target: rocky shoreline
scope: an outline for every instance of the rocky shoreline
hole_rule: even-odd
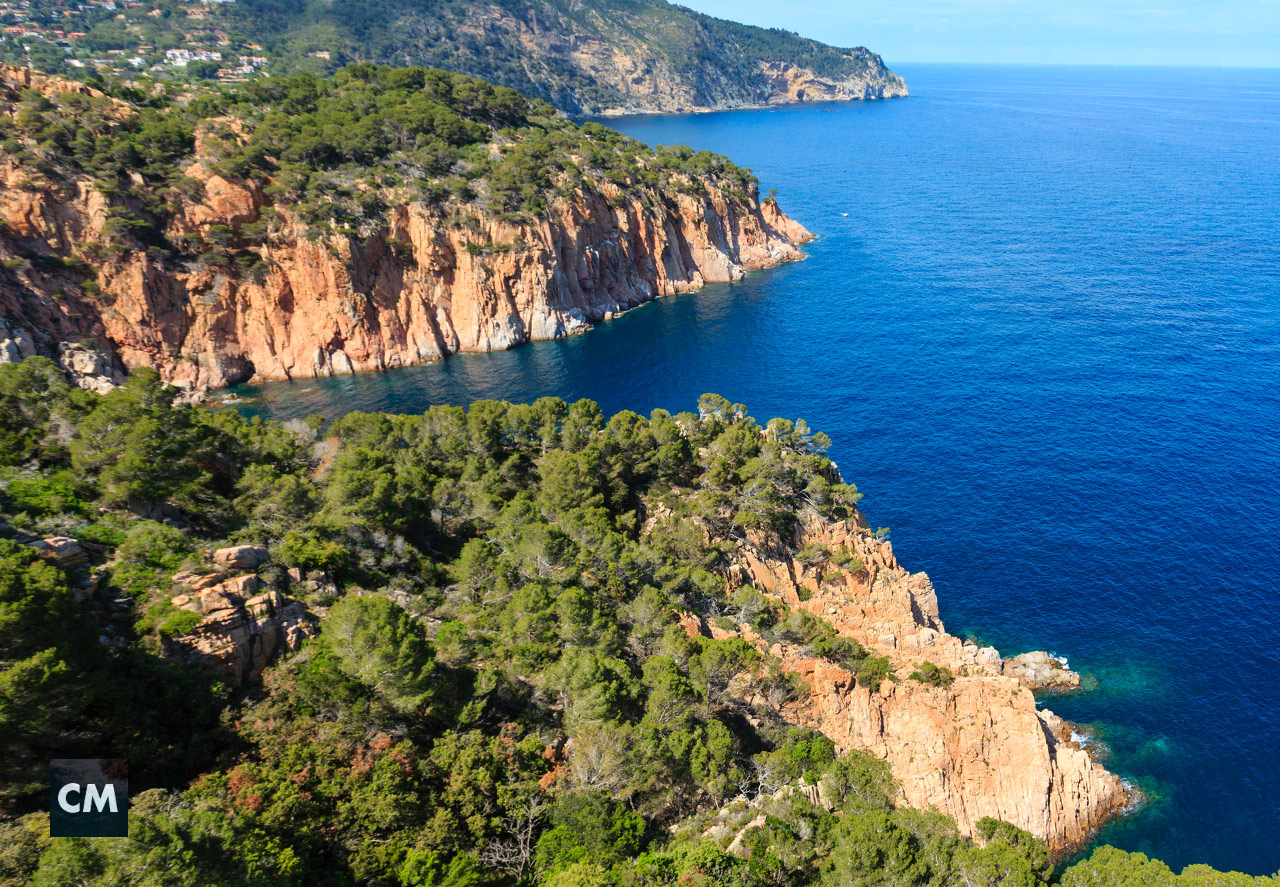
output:
[[[303,238],[270,248],[272,271],[261,282],[208,272],[172,273],[139,252],[100,267],[104,297],[77,299],[69,307],[52,294],[70,289],[58,278],[25,280],[36,300],[0,295],[0,362],[18,361],[37,353],[52,357],[78,385],[101,393],[120,383],[129,370],[148,365],[191,397],[244,382],[303,379],[390,369],[440,360],[452,354],[506,350],[524,343],[576,335],[655,299],[741,279],[746,273],[804,258],[799,246],[814,237],[770,201],[734,200],[709,184],[705,198],[678,195],[670,209],[655,209],[634,198],[618,207],[610,195],[578,194],[560,208],[560,217],[524,226],[477,215],[469,225],[455,225],[419,204],[402,207],[387,233],[357,240],[336,236],[320,244]],[[65,239],[67,231],[45,228],[45,220],[75,213],[77,224],[93,224],[88,207],[24,207],[12,212],[0,198],[0,214],[13,234],[47,242]],[[236,202],[250,216],[260,208],[251,194],[220,183],[220,199]],[[475,242],[522,245],[489,252],[475,251]],[[235,206],[220,202],[216,219],[237,213]]]
[[[528,342],[572,335],[646,302],[804,257],[798,246],[813,236],[769,198],[762,200],[753,179],[726,179],[692,168],[660,183],[583,181],[548,194],[544,211],[523,214],[492,212],[479,200],[422,201],[407,189],[387,188],[376,195],[387,208],[360,228],[314,227],[297,208],[273,202],[268,184],[251,177],[233,180],[214,171],[236,127],[205,120],[195,128],[193,152],[180,168],[185,186],[175,190],[158,234],[168,243],[211,243],[252,227],[269,232],[238,244],[240,264],[172,253],[119,240],[121,209],[90,175],[49,172],[0,152],[0,361],[13,362],[38,353],[55,359],[80,386],[104,392],[135,368],[151,367],[190,395],[247,381],[301,379],[410,366],[458,353],[503,350]],[[14,69],[0,69],[0,115],[16,113],[24,88],[52,96],[83,90],[124,118],[135,111],[79,84]]]
[[[700,103],[688,96],[677,98],[669,96],[658,97],[646,96],[637,97],[624,106],[604,108],[598,111],[598,116],[605,117],[670,113],[697,114],[744,110],[759,110],[788,105],[856,101],[875,101],[909,97],[909,90],[904,80],[886,69],[877,75],[843,80],[822,77],[810,69],[787,62],[759,62],[758,73],[762,81],[761,95],[755,100],[737,100]]]
[[[800,677],[809,695],[783,711],[788,721],[821,731],[843,750],[860,749],[888,761],[901,788],[900,803],[917,808],[935,808],[956,820],[961,836],[973,836],[978,821],[987,816],[1010,822],[1046,841],[1052,852],[1061,856],[1088,843],[1104,823],[1133,808],[1134,791],[1107,769],[1073,736],[1072,725],[1037,704],[1033,691],[1069,692],[1079,686],[1079,676],[1046,652],[1034,652],[1004,660],[994,647],[982,647],[947,633],[939,616],[936,594],[926,574],[908,572],[897,563],[889,543],[870,530],[860,513],[849,521],[831,522],[807,515],[784,551],[763,534],[751,533],[735,554],[727,576],[730,587],[751,587],[782,605],[812,614],[890,663],[891,675],[875,690],[862,685],[848,670],[792,644],[768,641],[749,626],[686,618],[685,631],[717,638],[740,637],[783,662],[784,669]],[[949,679],[934,686],[909,677],[925,661],[948,671]],[[797,558],[799,551],[816,551],[839,555]]]

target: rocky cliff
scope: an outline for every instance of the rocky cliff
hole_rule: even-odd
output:
[[[333,68],[353,60],[369,60],[392,64],[427,64],[476,76],[543,99],[571,115],[702,111],[798,102],[878,99],[907,96],[906,83],[866,48],[836,48],[783,30],[758,28],[714,18],[659,0],[637,0],[623,4],[584,0],[568,4],[545,0],[514,0],[502,3],[468,0],[426,5],[408,0],[390,0],[368,5],[355,17],[349,5],[303,1],[286,8],[266,0],[241,0],[212,10],[212,17],[197,24],[175,20],[168,27],[218,29],[257,43],[281,70],[313,69],[316,57],[293,55],[299,42],[314,42],[318,22],[324,28],[323,63]]]
[[[939,616],[937,597],[926,574],[911,574],[897,563],[889,543],[876,538],[859,514],[854,521],[830,522],[811,516],[801,523],[790,546],[753,533],[737,551],[727,575],[731,586],[748,585],[790,608],[804,610],[830,623],[840,636],[855,639],[875,655],[889,658],[894,674],[875,691],[859,684],[850,671],[786,643],[769,643],[748,626],[700,625],[699,629],[720,638],[735,633],[781,659],[785,669],[801,677],[809,697],[785,710],[788,720],[823,732],[842,749],[862,749],[890,762],[907,805],[936,808],[955,819],[963,835],[972,835],[977,821],[988,816],[1012,823],[1045,840],[1057,852],[1080,844],[1128,802],[1126,787],[1071,739],[1070,728],[1050,711],[1038,707],[1019,659],[1007,668],[995,648],[982,648],[947,633]],[[949,669],[955,679],[945,686],[916,681],[909,677],[923,661]],[[841,556],[797,559],[796,553],[807,549]]]
[[[166,640],[164,655],[216,671],[231,687],[239,687],[248,681],[257,680],[275,655],[296,650],[304,640],[317,634],[317,620],[302,602],[290,599],[260,580],[253,570],[269,561],[267,550],[257,546],[238,546],[213,552],[212,561],[223,571],[175,574],[172,585],[183,590],[169,601],[174,609],[201,615],[199,623],[183,634]],[[296,571],[286,575],[293,584],[301,583],[302,575]]]
[[[0,63],[0,95],[9,100],[15,99],[23,90],[32,89],[47,96],[68,93],[99,97],[104,96],[101,91],[80,82],[50,75],[25,67]]]
[[[241,258],[227,262],[224,249],[178,256],[120,232],[131,201],[89,175],[70,175],[0,152],[0,359],[19,359],[34,351],[58,358],[87,386],[102,390],[132,367],[155,366],[168,381],[193,390],[257,379],[292,379],[389,368],[576,333],[648,300],[739,278],[746,272],[802,257],[796,246],[811,236],[770,200],[760,201],[753,181],[744,188],[707,177],[685,176],[679,189],[649,186],[626,189],[610,181],[584,181],[559,189],[539,215],[494,212],[477,202],[424,202],[393,188],[375,195],[386,206],[375,225],[316,227],[296,207],[270,199],[272,180],[236,179],[215,173],[209,151],[226,150],[225,142],[206,136],[202,123],[163,218],[150,218],[152,238],[166,244],[229,241]],[[10,113],[16,115],[13,93],[27,84],[10,80]],[[269,232],[253,241],[241,235],[254,226]]]
[[[839,50],[779,32],[768,33],[772,41],[759,40],[755,29],[679,10],[665,4],[649,3],[629,12],[583,9],[575,16],[550,5],[513,12],[485,5],[461,7],[454,29],[480,42],[508,47],[524,61],[523,70],[538,70],[529,83],[508,84],[539,94],[570,113],[599,115],[698,112],[805,102],[869,100],[907,96],[906,83],[866,49]],[[439,63],[505,83],[504,73],[489,59],[467,57],[465,41]]]

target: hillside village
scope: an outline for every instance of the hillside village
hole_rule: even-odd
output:
[[[61,0],[0,0],[0,61],[83,79],[114,77],[129,81],[144,73],[153,78],[190,78],[242,82],[266,72],[269,62],[260,45],[234,37],[219,22],[219,7],[235,0],[201,0],[183,5],[172,0],[88,0],[84,3]],[[330,50],[320,47],[309,52],[321,64],[332,58]]]

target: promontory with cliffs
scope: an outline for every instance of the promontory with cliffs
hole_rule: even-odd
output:
[[[3,601],[19,618],[0,622],[12,683],[1,684],[0,830],[7,869],[36,884],[254,884],[845,885],[851,883],[1049,885],[1056,861],[1125,807],[1129,793],[1032,694],[1072,676],[1034,656],[1011,659],[946,633],[928,577],[907,572],[857,509],[859,493],[824,455],[827,436],[785,419],[759,424],[738,404],[707,394],[694,412],[604,415],[591,400],[433,407],[417,416],[350,413],[320,433],[316,423],[264,423],[183,403],[146,367],[103,396],[70,385],[49,359],[0,365]],[[50,839],[40,805],[44,760],[101,749],[129,761],[130,839]],[[1102,855],[1068,869],[1064,885],[1108,884],[1133,863]],[[60,692],[63,705],[37,719],[18,715],[21,701]]]
[[[908,90],[874,53],[720,20],[658,0],[206,0],[202,3],[25,0],[1,8],[0,67],[0,887],[1132,887],[1277,887],[1280,880],[1166,865],[1091,842],[1142,800],[1086,735],[1045,706],[1082,680],[1047,651],[1012,655],[946,631],[931,580],[900,565],[884,530],[871,530],[855,487],[828,455],[833,441],[799,419],[755,420],[744,405],[707,393],[686,411],[606,412],[591,399],[430,405],[411,415],[357,412],[279,422],[202,403],[204,392],[244,382],[370,373],[582,333],[644,303],[801,259],[811,235],[747,169],[714,152],[644,144],[585,117],[895,98]],[[111,828],[71,834],[48,799],[67,761],[130,798]],[[795,349],[853,345],[796,341]]]
[[[718,110],[798,102],[880,99],[907,95],[907,85],[866,48],[836,48],[783,30],[758,28],[714,18],[661,0],[499,0],[448,0],[426,3],[407,0],[226,0],[182,7],[160,1],[82,4],[74,13],[76,39],[67,39],[68,21],[61,0],[24,0],[15,30],[0,31],[0,61],[32,65],[48,73],[131,79],[141,71],[158,78],[186,77],[241,82],[265,75],[330,74],[351,62],[437,67],[474,76],[546,101],[569,115]]]
[[[0,317],[0,346],[9,360],[40,352],[100,389],[138,367],[155,367],[165,380],[194,391],[254,379],[294,379],[404,366],[463,351],[487,351],[570,334],[651,299],[741,277],[744,272],[800,258],[797,246],[811,236],[770,198],[761,201],[754,175],[720,156],[677,147],[656,151],[597,124],[573,125],[545,104],[472,78],[435,70],[357,65],[324,79],[308,74],[259,81],[228,92],[189,85],[160,86],[143,103],[115,99],[82,84],[12,68],[0,68]]]

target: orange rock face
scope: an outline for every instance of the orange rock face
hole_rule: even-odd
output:
[[[305,639],[316,634],[316,620],[301,602],[286,599],[276,591],[261,592],[261,584],[255,575],[244,575],[209,586],[192,575],[191,580],[180,574],[174,578],[192,589],[192,593],[177,595],[170,600],[175,608],[201,613],[203,619],[187,633],[166,642],[166,655],[213,670],[234,687],[259,678],[275,654],[296,650]]]
[[[792,551],[818,545],[848,561],[843,567],[829,558],[806,564],[756,536],[738,550],[728,576],[731,585],[749,584],[766,595],[825,619],[843,636],[858,640],[873,654],[889,658],[895,674],[875,691],[857,685],[849,671],[785,644],[769,644],[746,627],[739,632],[781,659],[786,669],[803,677],[810,697],[787,711],[788,720],[823,732],[842,749],[864,749],[889,762],[902,787],[904,803],[917,807],[935,807],[956,819],[962,834],[971,835],[978,820],[988,816],[1008,821],[1044,839],[1056,851],[1085,842],[1099,824],[1125,806],[1128,794],[1121,781],[1070,739],[1070,730],[1052,712],[1037,708],[1033,694],[1015,678],[1002,675],[1003,661],[994,648],[981,648],[946,633],[938,612],[937,599],[927,575],[907,573],[895,560],[889,542],[878,540],[859,516],[852,522],[827,522],[812,516],[798,528]],[[948,668],[956,677],[949,686],[933,686],[908,678],[922,660]]]
[[[755,193],[729,193],[708,182],[679,193],[603,193],[580,191],[556,199],[543,219],[521,224],[500,220],[473,206],[445,207],[394,201],[375,231],[317,236],[285,206],[271,206],[269,236],[229,244],[258,255],[253,271],[215,263],[111,244],[110,201],[88,180],[55,182],[0,155],[0,256],[12,285],[0,286],[1,359],[29,347],[50,356],[89,339],[100,354],[81,355],[81,363],[111,364],[96,371],[97,386],[118,381],[119,371],[150,365],[174,384],[195,390],[251,380],[308,378],[410,365],[455,353],[490,351],[573,334],[649,300],[743,277],[743,273],[803,257],[796,245],[812,237],[768,199],[762,205]],[[183,172],[194,184],[183,192],[164,233],[171,241],[193,234],[226,238],[246,224],[263,223],[268,200],[261,188],[212,174],[199,155]],[[97,272],[91,286],[64,260],[81,260]],[[57,261],[29,261],[33,255]]]
[[[33,89],[48,97],[61,93],[68,92],[99,97],[103,96],[102,92],[77,81],[48,75],[25,67],[19,67],[0,63],[0,95],[7,93],[16,93],[26,89]]]

